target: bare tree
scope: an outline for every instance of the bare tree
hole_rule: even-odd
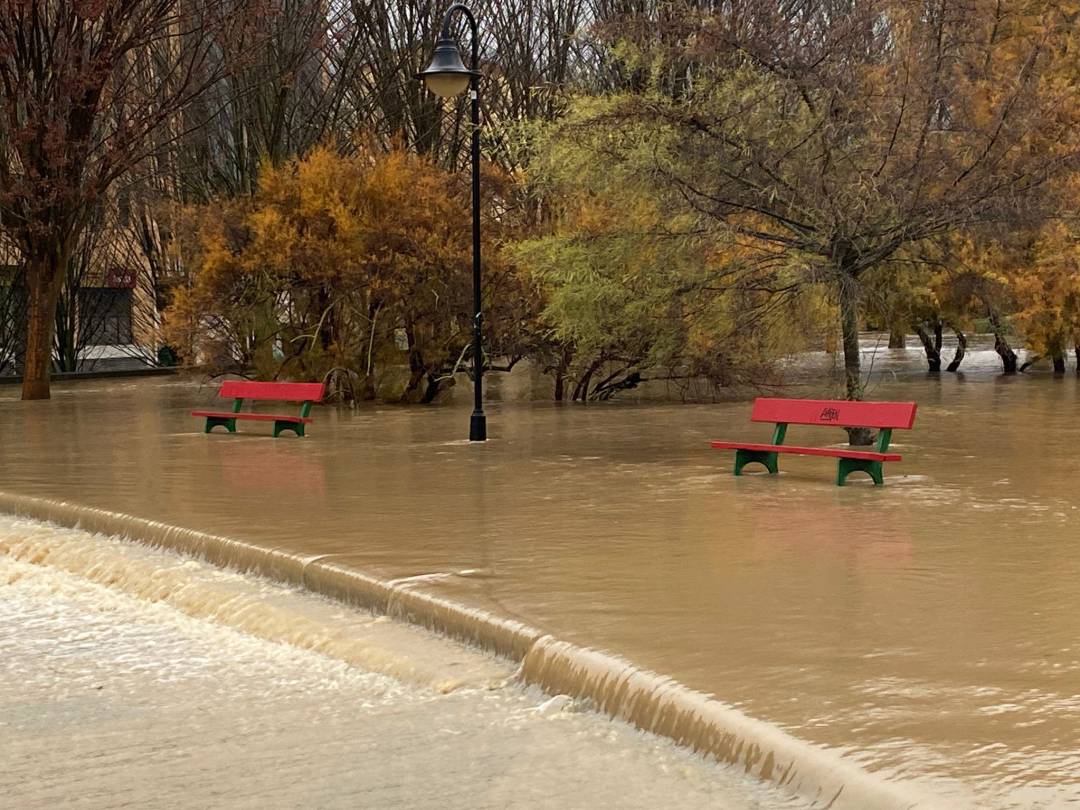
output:
[[[446,105],[445,112],[415,77],[428,63],[448,0],[343,0],[333,6],[342,12],[333,19],[332,73],[343,89],[335,127],[375,132],[385,143],[395,138],[453,168],[467,159],[468,135],[464,103]],[[516,4],[486,0],[475,4],[480,26],[481,70],[487,79],[483,89],[485,154],[505,166],[511,166],[516,158],[505,142],[508,130],[523,120],[554,117],[561,109],[566,92],[580,85],[583,33],[589,22],[585,0],[530,0]],[[468,46],[467,31],[459,31],[464,48]]]
[[[0,5],[0,226],[18,246],[24,258],[28,293],[26,345],[22,395],[24,399],[48,398],[55,312],[71,255],[96,208],[118,178],[138,167],[157,145],[155,134],[222,77],[209,58],[215,46],[213,32],[235,29],[258,11],[242,0],[227,5],[190,0],[11,0]],[[158,54],[154,72],[148,76],[141,56],[150,51]]]

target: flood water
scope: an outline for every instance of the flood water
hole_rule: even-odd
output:
[[[165,553],[43,524],[0,516],[0,625],[0,794],[5,809],[48,810],[59,807],[369,808],[387,809],[570,808],[777,810],[805,807],[771,794],[734,769],[715,765],[666,741],[507,682],[513,666],[413,628],[278,586]]]
[[[584,407],[519,402],[491,403],[487,445],[465,443],[469,412],[458,407],[318,409],[307,439],[269,439],[266,425],[247,423],[236,436],[203,435],[188,409],[213,402],[213,388],[176,381],[89,382],[57,385],[51,403],[0,402],[2,491],[63,499],[185,526],[363,570],[388,579],[424,576],[427,590],[619,656],[718,698],[801,738],[833,749],[890,780],[920,786],[954,807],[1080,807],[1080,586],[1080,393],[1075,375],[998,377],[993,353],[977,345],[965,361],[966,375],[925,376],[918,351],[878,351],[869,398],[918,401],[915,430],[895,433],[893,447],[905,460],[887,466],[884,489],[856,479],[837,489],[831,459],[783,457],[780,477],[731,476],[731,455],[710,450],[709,439],[768,439],[770,427],[748,423],[749,403],[701,405],[618,403]],[[792,427],[789,443],[839,442],[839,431]],[[823,373],[820,380],[787,392],[803,396],[835,393],[834,379]]]

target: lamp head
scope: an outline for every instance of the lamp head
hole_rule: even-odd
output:
[[[431,63],[420,75],[427,87],[438,96],[446,98],[458,95],[468,87],[471,79],[479,74],[466,68],[463,64],[457,42],[453,38],[443,37],[438,40]]]

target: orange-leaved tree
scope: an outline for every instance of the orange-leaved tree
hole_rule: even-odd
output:
[[[471,336],[471,246],[467,190],[456,177],[435,167],[428,159],[402,150],[363,149],[348,157],[328,148],[318,148],[305,158],[263,168],[256,192],[249,198],[224,200],[189,212],[189,220],[198,223],[199,239],[188,243],[191,283],[177,291],[168,318],[169,334],[190,360],[241,369],[253,366],[260,375],[319,379],[332,369],[343,369],[361,381],[360,395],[373,397],[382,377],[392,380],[395,368],[408,369],[391,396],[426,402],[434,397],[463,359]],[[502,300],[523,301],[516,273],[501,262],[497,243],[502,221],[490,215],[496,202],[490,194],[486,200],[485,280],[488,297],[496,287]]]
[[[1008,285],[1018,309],[1013,318],[1032,350],[1040,357],[1050,357],[1056,373],[1065,373],[1067,353],[1074,349],[1080,362],[1080,233],[1061,220],[1045,225],[1029,243],[1028,249],[1007,272]]]

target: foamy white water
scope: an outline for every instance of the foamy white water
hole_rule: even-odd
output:
[[[0,791],[4,807],[161,807],[658,808],[779,808],[800,806],[730,768],[719,766],[623,724],[508,683],[510,664],[418,630],[295,591],[149,548],[0,515]]]

